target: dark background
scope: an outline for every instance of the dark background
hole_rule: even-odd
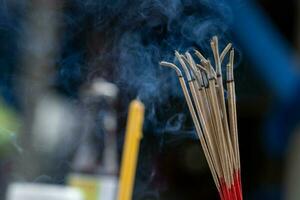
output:
[[[116,84],[120,90],[119,97],[115,104],[118,121],[118,151],[121,156],[128,104],[130,100],[138,97],[146,104],[146,118],[144,126],[144,134],[140,151],[134,194],[134,199],[161,199],[165,200],[198,199],[219,199],[198,140],[193,131],[193,126],[175,74],[158,66],[160,60],[173,60],[173,50],[185,51],[193,47],[199,48],[209,55],[208,47],[210,37],[216,34],[219,36],[222,46],[231,40],[238,53],[235,71],[237,95],[238,122],[241,156],[243,191],[245,199],[285,199],[285,179],[290,135],[294,134],[298,119],[298,115],[294,104],[281,109],[281,104],[274,93],[267,85],[264,79],[254,67],[255,63],[246,55],[245,47],[241,45],[233,27],[230,14],[226,6],[226,1],[201,1],[185,0],[179,1],[183,8],[177,7],[175,1],[131,1],[57,1],[51,10],[59,19],[57,23],[58,40],[55,53],[44,74],[26,77],[26,69],[23,65],[24,55],[32,42],[23,42],[30,31],[25,22],[38,1],[28,1],[24,3],[2,0],[0,5],[0,93],[5,102],[24,118],[25,136],[19,136],[19,144],[26,153],[18,153],[13,146],[1,154],[0,166],[1,172],[0,177],[2,198],[9,181],[20,180],[64,184],[66,175],[71,171],[72,155],[56,158],[54,170],[46,169],[36,176],[26,175],[26,169],[16,172],[13,166],[21,160],[26,160],[27,143],[22,141],[30,131],[30,121],[26,117],[35,103],[28,103],[31,96],[35,96],[36,92],[46,88],[55,91],[77,106],[83,106],[80,97],[80,88],[95,78],[102,77]],[[281,1],[261,0],[257,2],[276,28],[288,43],[296,56],[299,45],[299,30],[298,2],[290,0]],[[272,135],[266,125],[275,115],[282,135]],[[274,150],[273,143],[269,141],[270,136],[281,148]],[[27,84],[20,86],[24,76]],[[29,59],[35,59],[35,55],[29,55]],[[29,151],[40,152],[34,148]],[[40,48],[45,45],[41,41]],[[238,1],[242,6],[244,1]]]

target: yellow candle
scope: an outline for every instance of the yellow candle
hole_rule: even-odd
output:
[[[132,196],[136,170],[138,154],[140,143],[142,136],[142,130],[144,118],[144,107],[143,103],[138,100],[133,100],[130,104],[129,109],[127,123],[125,140],[123,149],[122,162],[120,173],[120,180],[119,185],[118,200],[131,200]]]

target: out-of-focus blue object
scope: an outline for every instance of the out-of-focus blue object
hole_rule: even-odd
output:
[[[234,14],[234,20],[233,27],[236,34],[247,55],[251,60],[258,71],[261,74],[268,85],[281,101],[288,101],[295,96],[294,95],[298,88],[299,77],[295,70],[294,53],[278,32],[272,25],[260,9],[252,3],[248,1],[228,0],[232,7]]]
[[[268,119],[266,127],[266,135],[265,135],[268,151],[272,155],[277,156],[282,154],[285,150],[291,128],[295,125],[299,118],[297,100],[300,96],[299,91],[299,75],[296,71],[296,67],[294,53],[285,40],[281,36],[278,31],[274,28],[268,19],[260,9],[260,8],[251,1],[227,0],[233,11],[235,20],[233,24],[233,28],[236,35],[245,52],[263,79],[276,96],[279,103],[275,106],[279,109],[272,113]]]

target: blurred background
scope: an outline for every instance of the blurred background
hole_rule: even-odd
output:
[[[300,96],[300,86],[298,70],[298,56],[300,45],[300,3],[296,1],[246,0],[50,0],[0,0],[0,199],[5,199],[10,184],[16,182],[44,183],[59,185],[73,185],[77,176],[83,175],[97,181],[97,177],[111,177],[109,184],[115,185],[119,172],[129,101],[138,97],[145,105],[145,118],[134,189],[133,199],[144,200],[218,199],[218,195],[198,140],[177,78],[173,72],[158,65],[161,60],[174,61],[174,49],[183,52],[197,47],[208,57],[212,57],[209,47],[210,38],[215,35],[219,36],[221,49],[230,41],[237,51],[235,70],[243,191],[245,199],[300,199],[300,163],[299,150],[300,138],[299,132],[300,106],[297,100]]]

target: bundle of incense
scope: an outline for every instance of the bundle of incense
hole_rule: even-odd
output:
[[[137,163],[138,154],[140,143],[142,136],[142,130],[144,118],[144,104],[138,100],[133,100],[130,104],[129,108],[127,125],[126,130],[125,141],[123,149],[122,162],[120,172],[120,178],[118,196],[117,200],[132,200],[132,194],[134,185],[135,175]]]
[[[220,55],[218,43],[218,39],[215,35],[210,42],[214,60],[214,67],[208,58],[205,58],[199,51],[195,50],[195,56],[201,61],[197,64],[190,53],[181,54],[175,50],[175,56],[182,67],[179,67],[172,63],[163,61],[159,64],[171,68],[176,71],[181,86],[198,136],[215,184],[219,193],[221,200],[243,200],[242,193],[240,170],[240,160],[238,139],[237,122],[236,106],[235,87],[233,71],[234,59],[234,50],[229,42]],[[229,51],[229,59],[226,70],[226,80],[222,73],[222,63]],[[223,79],[226,81],[227,97],[225,100]]]

